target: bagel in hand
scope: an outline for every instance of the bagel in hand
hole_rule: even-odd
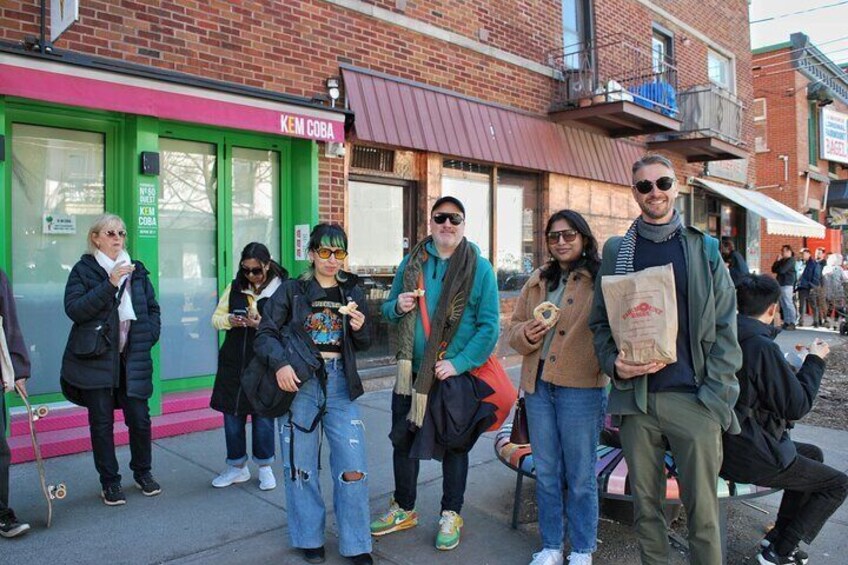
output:
[[[558,307],[550,302],[546,301],[541,303],[534,309],[533,314],[534,318],[550,327],[556,324],[560,311]]]
[[[357,302],[351,301],[347,305],[339,307],[339,313],[343,315],[349,315],[358,309]]]

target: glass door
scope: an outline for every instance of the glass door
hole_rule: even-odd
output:
[[[62,354],[71,324],[64,312],[64,291],[69,273],[87,247],[87,232],[94,219],[105,211],[106,133],[17,123],[11,125],[12,150],[11,169],[11,217],[12,249],[11,274],[21,328],[30,351],[33,379],[26,385],[31,394],[57,393]]]
[[[218,299],[217,193],[218,189],[217,166],[217,146],[213,144],[174,139],[160,138],[161,169],[159,201],[159,296],[162,326],[161,337],[160,373],[162,380],[214,375],[217,367],[218,335],[209,321]]]
[[[236,147],[231,149],[232,161],[232,199],[232,244],[233,272],[237,268],[242,249],[250,242],[259,242],[265,244],[276,261],[280,263],[280,153],[276,151]]]

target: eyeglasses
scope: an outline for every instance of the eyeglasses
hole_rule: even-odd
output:
[[[108,231],[100,232],[111,238],[117,237],[124,238],[127,236],[127,232],[123,230],[116,231],[114,230],[106,230]]]
[[[566,230],[554,231],[547,233],[547,240],[549,244],[553,245],[558,243],[561,237],[566,243],[574,242],[579,234],[578,230],[568,229]]]
[[[435,223],[440,225],[444,223],[449,220],[452,225],[457,226],[464,222],[464,217],[459,213],[435,213],[432,218]]]
[[[635,183],[634,186],[640,194],[644,195],[650,193],[653,189],[654,185],[662,191],[668,191],[674,184],[676,180],[672,177],[665,176],[659,178],[654,182],[647,180],[642,180]]]
[[[258,276],[264,272],[264,267],[248,268],[242,266],[241,271],[247,276],[251,275],[254,276]]]
[[[316,253],[321,259],[328,260],[332,254],[337,260],[341,261],[345,259],[348,255],[348,251],[341,249],[332,250],[326,247],[322,247],[316,250]]]

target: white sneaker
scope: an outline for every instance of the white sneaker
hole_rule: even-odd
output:
[[[562,551],[553,549],[544,549],[540,552],[533,554],[533,559],[529,565],[563,565],[564,559]]]
[[[592,553],[580,553],[572,552],[568,557],[569,565],[592,565]]]
[[[259,489],[265,491],[276,489],[276,481],[271,465],[264,465],[259,467]]]
[[[242,483],[250,480],[250,471],[246,464],[244,467],[230,466],[212,481],[212,486],[218,488],[223,488],[238,483]]]

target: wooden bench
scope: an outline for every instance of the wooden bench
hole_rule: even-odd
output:
[[[627,463],[621,448],[607,445],[599,445],[597,449],[597,460],[595,469],[598,480],[599,498],[632,502],[628,473]],[[510,442],[512,423],[508,421],[497,433],[494,446],[497,458],[511,469],[517,473],[512,518],[512,528],[517,529],[518,517],[524,477],[536,479],[531,445],[517,445]],[[736,483],[719,478],[718,482],[721,540],[723,561],[727,554],[727,503],[769,495],[780,490],[760,486]],[[665,505],[681,505],[677,475],[677,470],[670,452],[665,453],[666,474],[667,478]]]

